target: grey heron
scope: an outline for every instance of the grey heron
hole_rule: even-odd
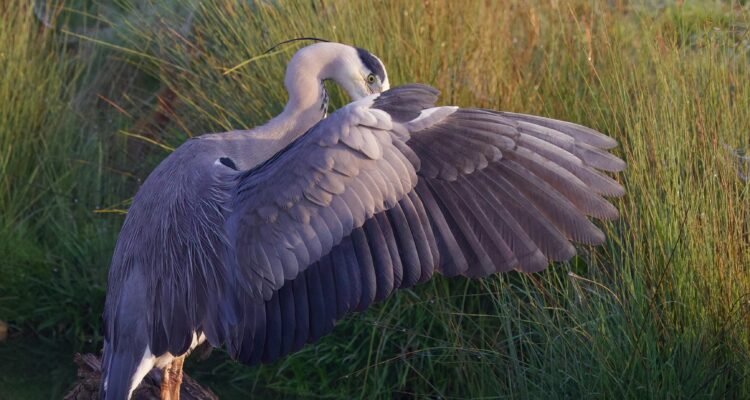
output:
[[[583,126],[542,117],[489,110],[435,105],[439,91],[423,84],[410,84],[390,89],[384,63],[366,50],[331,42],[313,44],[299,50],[289,62],[284,82],[290,98],[281,114],[253,130],[210,134],[188,140],[156,167],[137,192],[120,233],[111,264],[104,315],[105,327],[102,396],[107,399],[128,399],[147,372],[155,367],[164,368],[163,398],[178,399],[183,359],[202,341],[225,348],[232,357],[249,365],[276,360],[329,333],[338,319],[386,298],[396,290],[429,280],[435,271],[447,276],[483,277],[504,271],[541,271],[552,261],[568,261],[576,252],[572,242],[596,245],[606,240],[602,231],[588,218],[615,219],[619,212],[604,197],[624,195],[624,187],[603,172],[623,171],[625,163],[607,151],[618,144],[612,138]],[[328,99],[323,81],[332,79],[346,91],[353,101],[324,119]]]

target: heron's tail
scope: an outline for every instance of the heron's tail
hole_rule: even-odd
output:
[[[142,380],[149,371],[153,368],[155,359],[150,353],[147,347],[142,357],[138,357],[132,352],[128,352],[116,351],[112,346],[105,342],[102,363],[102,376],[99,393],[102,400],[125,400],[129,399],[132,392]]]

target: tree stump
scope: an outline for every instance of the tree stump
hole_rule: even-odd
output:
[[[101,361],[95,354],[83,354],[77,353],[74,357],[74,361],[78,366],[78,379],[75,385],[64,398],[64,400],[98,400],[101,377]],[[162,378],[161,369],[152,369],[140,385],[133,393],[132,400],[159,400]],[[183,372],[183,381],[181,386],[180,395],[181,400],[218,400],[218,396],[209,389],[203,387]]]

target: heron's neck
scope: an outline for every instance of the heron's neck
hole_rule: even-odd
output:
[[[303,134],[323,118],[327,108],[327,96],[322,81],[313,80],[304,84],[309,88],[300,92],[295,96],[290,92],[290,97],[282,113],[278,115],[265,124],[252,130],[253,137],[284,142],[281,148]]]
[[[269,149],[269,151],[280,150],[307,131],[324,117],[327,111],[328,97],[323,82],[330,73],[331,65],[335,63],[337,55],[335,51],[314,51],[308,47],[309,51],[299,51],[292,59],[288,65],[285,79],[285,84],[289,97],[288,101],[282,113],[272,119],[264,125],[252,130],[252,136],[261,139],[266,139],[275,144],[276,149]]]

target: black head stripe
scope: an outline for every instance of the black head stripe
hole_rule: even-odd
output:
[[[364,65],[371,71],[380,78],[382,83],[385,79],[385,72],[383,66],[379,60],[369,52],[366,50],[361,48],[357,48],[358,55]]]

